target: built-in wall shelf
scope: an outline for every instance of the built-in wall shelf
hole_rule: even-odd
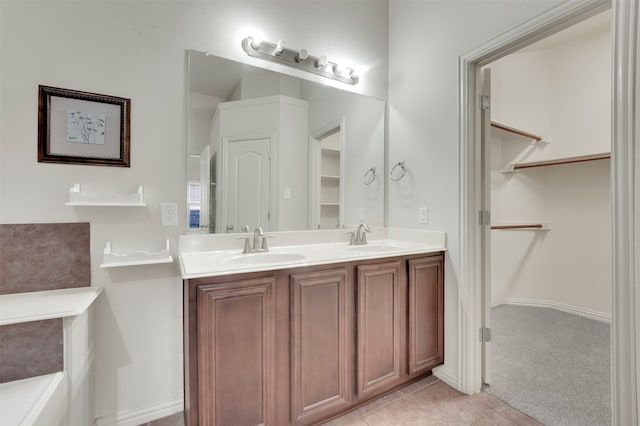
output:
[[[510,224],[501,224],[491,225],[491,230],[527,230],[546,231],[550,230],[550,223],[512,223]]]
[[[563,158],[543,161],[522,163],[517,163],[510,166],[505,172],[514,172],[523,169],[542,167],[559,165],[593,161],[610,159],[611,155],[610,153],[603,153],[599,154],[596,154]]]
[[[510,126],[506,124],[495,121],[491,121],[491,125],[492,129],[501,132],[506,132],[510,136],[517,136],[529,141],[533,143],[549,143],[543,140],[542,136],[523,130]]]
[[[170,239],[166,238],[165,249],[155,252],[139,251],[127,254],[118,254],[112,252],[112,246],[110,241],[107,241],[104,251],[103,258],[103,262],[99,267],[104,268],[130,266],[169,263],[173,263],[173,258],[170,253]]]
[[[143,194],[143,187],[140,185],[135,193],[126,195],[122,195],[110,193],[96,194],[88,194],[81,191],[81,184],[74,184],[69,191],[69,202],[64,204],[68,206],[114,206],[137,207],[145,206]]]

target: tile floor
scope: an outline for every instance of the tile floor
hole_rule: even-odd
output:
[[[528,426],[542,425],[541,423],[514,409],[499,400],[484,392],[469,396],[459,392],[433,376],[429,377],[398,390],[343,416],[328,422],[323,426],[424,426],[439,425],[462,426],[470,425],[479,426],[505,426],[509,425]],[[150,423],[149,426],[183,426],[182,412]]]

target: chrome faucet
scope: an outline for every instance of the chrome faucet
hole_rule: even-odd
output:
[[[366,233],[371,231],[369,227],[364,223],[358,224],[357,231],[350,231],[346,233],[351,235],[350,241],[349,245],[367,245],[367,240]]]
[[[245,239],[243,253],[247,253],[268,252],[269,250],[267,244],[267,238],[274,236],[272,235],[265,235],[263,229],[258,225],[253,232],[253,239],[251,239],[251,236],[247,235],[236,237],[236,239]]]
[[[253,250],[257,252],[260,247],[260,238],[264,238],[264,233],[262,228],[259,226],[257,226],[254,231],[253,236]]]

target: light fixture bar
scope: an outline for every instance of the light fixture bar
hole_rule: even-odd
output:
[[[345,83],[353,85],[358,83],[359,77],[352,68],[342,66],[336,63],[327,60],[325,56],[316,57],[309,54],[303,49],[296,51],[285,47],[284,42],[280,41],[273,43],[266,41],[255,41],[252,37],[248,37],[242,40],[242,49],[250,56],[282,64],[326,77]]]

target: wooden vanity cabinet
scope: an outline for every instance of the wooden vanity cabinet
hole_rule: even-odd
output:
[[[311,424],[315,421],[343,411],[349,407],[353,393],[352,387],[353,365],[352,359],[353,313],[353,288],[350,268],[335,268],[312,272],[291,273],[291,387],[291,419],[293,424],[300,425]]]
[[[429,371],[434,367],[444,361],[444,274],[443,255],[411,259],[407,261],[409,277],[408,282],[408,343],[407,347],[408,353],[408,373],[413,376]]]
[[[433,367],[443,362],[443,283],[443,253],[427,254],[208,278],[184,280],[185,350],[185,423],[190,426],[312,425],[327,420],[429,373]]]
[[[218,285],[202,285],[197,288],[198,352],[198,395],[200,400],[210,402],[199,406],[199,425],[246,425],[273,424],[275,411],[275,277],[256,278]]]
[[[403,319],[406,303],[402,296],[406,294],[401,276],[401,261],[380,263],[357,266],[357,307],[358,311],[357,324],[357,388],[358,398],[365,399],[394,387],[399,383],[401,376],[401,363],[403,336]]]

